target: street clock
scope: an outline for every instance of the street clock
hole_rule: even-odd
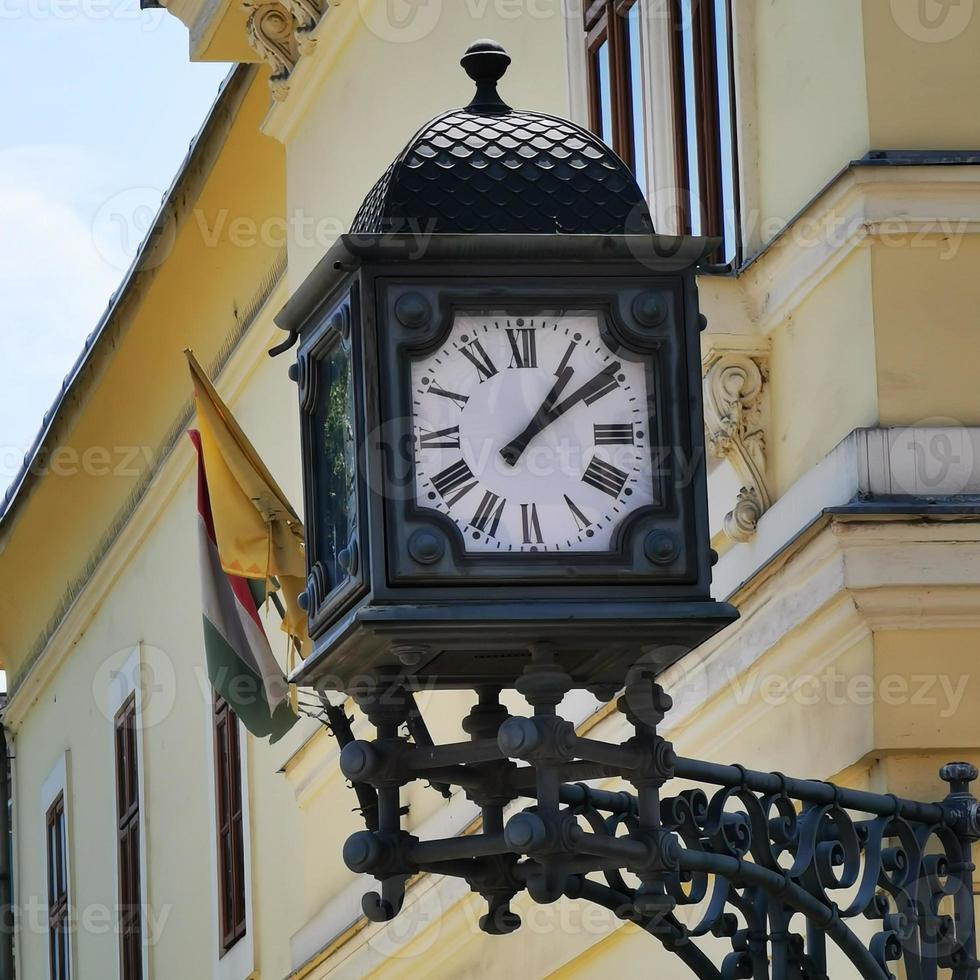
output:
[[[908,976],[977,978],[972,849],[980,838],[980,806],[970,790],[978,769],[960,761],[942,767],[946,798],[930,804],[684,756],[658,730],[672,704],[656,675],[736,617],[733,607],[711,599],[696,270],[715,242],[655,236],[642,194],[626,165],[593,135],[561,119],[506,107],[495,91],[509,58],[494,42],[476,42],[462,60],[478,89],[469,107],[441,115],[420,130],[370,192],[352,226],[300,287],[278,319],[290,335],[278,350],[299,346],[292,370],[301,407],[308,576],[304,598],[313,648],[292,681],[350,693],[376,738],[355,738],[347,708],[322,697],[324,717],[338,742],[340,768],[355,790],[364,825],[343,844],[349,871],[377,879],[360,906],[373,923],[394,919],[421,873],[453,876],[485,901],[478,927],[490,935],[510,934],[522,924],[513,899],[590,901],[653,936],[697,977],[823,977],[846,961],[850,975],[886,980],[899,958]],[[462,834],[423,839],[406,815],[403,786],[423,781],[442,796],[464,795],[481,822]],[[414,686],[474,689],[458,740],[437,744],[414,697]],[[585,733],[561,713],[562,701],[576,687],[616,701],[621,720]],[[516,688],[531,714],[512,715],[501,694]]]
[[[462,60],[478,89],[470,106],[441,115],[420,130],[368,195],[349,234],[341,238],[298,290],[277,320],[299,343],[295,369],[302,415],[308,564],[307,608],[314,651],[296,676],[301,681],[344,690],[354,679],[392,670],[421,683],[447,687],[512,686],[539,644],[551,644],[576,685],[612,692],[637,661],[662,669],[734,619],[732,607],[711,600],[702,415],[696,265],[713,247],[706,239],[656,237],[642,194],[626,165],[592,134],[560,118],[509,109],[495,92],[508,59],[495,45],[477,45]]]

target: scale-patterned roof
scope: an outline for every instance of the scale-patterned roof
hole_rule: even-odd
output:
[[[510,60],[499,46],[485,40],[471,46],[461,62],[479,87],[471,105],[439,115],[417,133],[368,194],[353,221],[352,234],[431,233],[650,234],[654,229],[643,194],[626,164],[595,135],[568,121],[541,113],[514,110],[502,103],[495,86]]]

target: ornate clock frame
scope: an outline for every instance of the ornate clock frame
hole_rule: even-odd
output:
[[[308,277],[277,320],[300,341],[295,371],[302,413],[309,572],[306,600],[314,649],[296,679],[333,689],[380,668],[400,670],[417,683],[469,688],[476,683],[511,685],[529,662],[535,642],[554,643],[561,664],[581,687],[615,687],[639,658],[662,669],[736,618],[733,608],[710,599],[710,564],[700,386],[699,314],[693,269],[711,247],[709,240],[637,236],[446,235],[421,240],[412,235],[344,236]],[[609,553],[466,554],[456,527],[435,511],[418,507],[414,498],[411,404],[411,361],[446,336],[455,311],[598,311],[615,342],[644,357],[655,380],[657,439],[650,433],[659,505],[646,508],[623,523]],[[322,461],[314,436],[323,390],[322,360],[339,343],[350,349],[353,391],[352,438],[357,469],[348,540],[326,547],[321,528],[333,524],[322,495]]]

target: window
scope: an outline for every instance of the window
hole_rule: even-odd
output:
[[[120,968],[122,980],[142,980],[142,899],[140,869],[140,821],[137,711],[135,693],[129,695],[115,716],[115,752],[119,888]]]
[[[594,0],[586,6],[585,19],[590,126],[632,167],[647,198],[671,196],[669,225],[664,231],[722,238],[722,244],[710,259],[719,266],[738,262],[738,197],[734,116],[734,81],[731,0]],[[644,119],[648,117],[669,119],[670,126],[656,131],[672,144],[661,156],[668,164],[648,167],[651,148]],[[656,71],[657,78],[666,78],[666,93],[651,85],[644,71],[644,51],[649,58],[662,58],[666,72]]]
[[[643,122],[643,80],[641,46],[641,0],[618,2],[614,0],[596,0],[586,6],[585,16],[586,20],[590,119],[590,127],[631,167],[642,189],[646,192],[646,137]]]
[[[243,812],[239,726],[237,717],[224,699],[215,693],[213,715],[214,725],[215,778],[216,788],[215,797],[217,825],[218,887],[221,953],[227,953],[246,933],[245,866]]]
[[[46,833],[48,900],[49,960],[51,980],[66,980],[70,977],[69,950],[69,923],[67,843],[64,794],[62,791],[49,807],[46,814]]]

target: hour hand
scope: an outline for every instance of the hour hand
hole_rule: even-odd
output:
[[[515,466],[532,439],[554,421],[562,412],[555,413],[555,409],[558,399],[574,373],[573,367],[566,366],[558,375],[555,383],[541,405],[524,430],[507,445],[500,450],[501,457],[511,466]]]

